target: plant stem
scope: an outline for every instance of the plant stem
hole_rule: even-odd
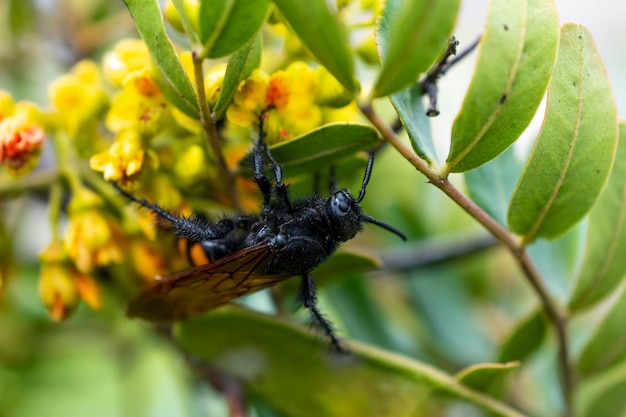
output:
[[[565,417],[572,417],[572,394],[574,387],[574,380],[569,357],[569,351],[567,341],[567,318],[565,313],[550,296],[548,291],[539,272],[526,252],[522,243],[483,210],[473,201],[463,194],[446,178],[442,178],[441,174],[404,144],[390,126],[385,123],[374,110],[371,104],[360,106],[361,111],[378,130],[386,141],[392,145],[396,150],[420,172],[428,178],[429,182],[444,192],[447,196],[481,224],[508,248],[520,266],[528,282],[541,301],[545,312],[555,328],[559,347],[559,357],[563,397],[565,405]]]
[[[9,196],[15,194],[19,194],[25,191],[46,190],[59,179],[59,173],[55,168],[50,170],[32,172],[25,176],[16,178],[0,177],[0,197]]]
[[[222,152],[217,130],[212,119],[206,96],[204,84],[204,77],[202,67],[202,59],[194,52],[192,55],[193,59],[195,82],[200,111],[200,119],[206,136],[219,170],[226,183],[227,192],[234,208],[238,212],[243,212],[242,207],[236,190],[235,181],[235,177],[227,165]]]

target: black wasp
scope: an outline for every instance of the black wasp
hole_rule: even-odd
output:
[[[332,326],[320,312],[316,304],[316,288],[311,271],[327,259],[337,248],[340,243],[351,239],[362,230],[364,222],[375,224],[405,239],[404,234],[393,227],[364,214],[359,204],[363,200],[373,165],[373,153],[369,153],[369,159],[358,197],[354,198],[347,189],[336,190],[333,184],[330,197],[322,197],[317,194],[292,202],[283,179],[282,167],[276,162],[264,141],[262,117],[259,136],[253,154],[254,178],[263,196],[262,212],[258,214],[234,216],[212,224],[200,216],[178,217],[151,203],[119,190],[129,199],[153,211],[173,227],[177,236],[187,241],[188,245],[200,245],[210,262],[159,280],[130,303],[127,315],[156,322],[169,321],[195,316],[224,304],[240,296],[260,290],[297,275],[302,276],[299,297],[304,307],[308,309],[315,323],[321,327],[337,350],[342,348]],[[274,184],[264,173],[266,163],[270,165],[274,178]]]

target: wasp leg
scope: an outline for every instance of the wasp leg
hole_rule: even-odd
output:
[[[269,207],[271,196],[271,187],[269,179],[265,176],[263,168],[263,151],[265,153],[270,162],[271,168],[274,174],[275,180],[274,188],[278,197],[282,200],[289,211],[293,211],[293,206],[289,198],[287,187],[284,183],[283,178],[283,174],[281,165],[277,163],[264,141],[265,134],[263,130],[263,119],[261,116],[259,127],[259,136],[254,153],[254,168],[255,180],[260,189],[263,194],[265,207]]]
[[[299,297],[304,307],[308,309],[315,325],[319,326],[329,338],[333,347],[337,352],[346,353],[348,352],[342,345],[329,320],[324,317],[317,307],[317,292],[315,283],[311,274],[307,273],[302,276],[302,278]]]
[[[263,149],[264,147],[267,156],[270,161],[272,169],[274,173],[275,179],[275,185],[274,187],[278,196],[284,203],[287,208],[290,212],[293,211],[293,206],[289,198],[287,186],[283,183],[283,174],[281,165],[277,163],[267,146],[263,143]]]
[[[113,184],[118,191],[128,199],[152,211],[162,218],[170,223],[174,228],[177,236],[192,242],[200,242],[208,240],[215,240],[223,238],[235,228],[234,222],[230,219],[226,219],[214,224],[209,223],[206,219],[198,216],[187,216],[177,217],[159,206],[151,203],[144,199],[138,198],[120,188],[117,184]]]
[[[263,165],[262,138],[262,133],[261,133],[257,144],[254,151],[254,177],[257,184],[263,196],[264,202],[264,209],[269,207],[271,199],[271,185],[270,181],[264,173]]]

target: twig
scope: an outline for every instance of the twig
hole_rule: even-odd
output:
[[[565,314],[550,296],[538,271],[523,247],[513,235],[484,211],[473,201],[463,194],[446,178],[442,178],[437,170],[435,170],[403,143],[396,134],[378,115],[370,104],[360,106],[361,111],[378,130],[384,138],[388,142],[408,161],[419,171],[428,178],[429,182],[441,190],[458,205],[481,224],[508,248],[513,255],[524,272],[526,279],[541,301],[544,309],[549,319],[555,327],[559,346],[559,353],[562,382],[562,388],[565,405],[565,416],[570,417],[572,413],[572,394],[574,387],[574,381],[569,356],[569,351],[567,343],[567,319]]]
[[[206,97],[202,64],[202,60],[195,52],[192,54],[193,60],[195,81],[200,111],[201,122],[219,170],[226,183],[227,192],[235,210],[239,213],[243,211],[239,197],[236,190],[235,177],[227,165],[223,155],[219,141],[217,130],[213,122]]]
[[[436,264],[465,257],[495,247],[499,241],[490,235],[486,234],[482,236],[472,237],[464,239],[457,236],[439,239],[435,242],[430,239],[420,242],[409,247],[400,249],[396,248],[392,251],[387,252],[380,255],[383,265],[378,271],[396,271],[413,269]]]
[[[467,56],[470,52],[474,50],[480,41],[480,37],[469,46],[457,55],[456,53],[459,42],[453,37],[449,42],[447,47],[435,66],[431,68],[423,79],[419,83],[423,93],[428,95],[430,102],[426,114],[430,117],[434,117],[440,114],[438,107],[437,100],[438,89],[437,83],[440,78],[454,65]]]

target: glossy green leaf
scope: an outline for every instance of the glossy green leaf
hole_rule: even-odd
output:
[[[276,5],[293,30],[318,60],[343,86],[348,92],[353,93],[357,90],[357,86],[354,73],[354,64],[345,29],[335,13],[330,9],[329,4],[326,0],[273,0]]]
[[[199,110],[195,92],[174,48],[165,30],[162,13],[156,0],[124,0],[131,14],[139,32],[145,43],[160,72],[158,79],[164,93],[179,109],[191,117],[198,118]]]
[[[584,376],[588,376],[605,370],[623,361],[626,357],[626,333],[624,330],[624,317],[626,317],[626,291],[622,291],[622,293],[608,314],[597,328],[594,334],[588,342],[583,351],[580,357],[579,364],[579,372]]]
[[[591,208],[602,190],[611,171],[617,143],[617,112],[609,80],[600,57],[589,33],[583,26],[576,24],[566,24],[562,29],[558,57],[549,91],[546,112],[542,128],[530,158],[513,194],[508,214],[508,221],[512,230],[521,235],[529,242],[538,237],[554,238],[562,234],[580,220]]]
[[[433,142],[430,125],[430,119],[426,114],[426,110],[422,102],[422,94],[421,89],[417,84],[415,86],[405,89],[394,94],[389,98],[411,140],[414,151],[421,157],[432,165],[433,163],[438,164],[437,153]]]
[[[544,340],[547,333],[547,324],[542,310],[537,310],[518,323],[515,329],[502,346],[499,358],[499,362],[519,361],[523,361],[540,347]]]
[[[446,164],[446,170],[452,172],[463,172],[476,167],[494,158],[512,144],[529,124],[541,101],[554,66],[559,35],[558,16],[553,0],[492,0],[487,23],[482,36],[473,78],[462,107],[453,124],[451,149]]]
[[[506,380],[511,374],[515,370],[519,368],[521,362],[498,363],[484,363],[470,366],[457,373],[456,378],[462,384],[477,391],[487,393],[495,397],[502,397],[506,391]]]
[[[464,174],[466,184],[470,198],[492,217],[502,225],[506,227],[506,220],[507,210],[510,200],[512,194],[522,169],[521,164],[516,160],[515,155],[514,148],[511,147],[494,159],[483,165]]]
[[[444,50],[453,29],[460,4],[460,0],[441,0],[437,1],[419,0],[388,0],[384,2],[379,19],[376,33],[382,62],[382,69],[373,88],[372,97],[381,97],[400,90],[417,81],[420,74],[426,72]]]
[[[341,159],[360,151],[371,149],[379,143],[379,138],[376,130],[369,126],[360,124],[339,122],[326,125],[291,140],[274,145],[270,147],[273,156],[282,166],[285,171],[291,176],[307,173],[315,172],[323,167],[327,167]],[[250,166],[251,154],[242,160],[240,166],[248,171]]]
[[[352,354],[348,356],[329,355],[327,342],[304,329],[274,318],[230,306],[215,311],[202,317],[179,323],[175,329],[176,337],[185,350],[242,381],[248,391],[262,398],[287,415],[303,417],[313,416],[338,417],[364,416],[395,417],[420,415],[420,410],[427,409],[433,389],[443,390],[446,395],[470,402],[495,416],[521,416],[516,411],[455,381],[453,377],[424,364],[396,355],[356,343],[349,343]]]
[[[200,5],[199,22],[199,35],[207,56],[211,58],[219,58],[237,51],[251,40],[259,30],[269,13],[270,0],[202,0]]]
[[[587,249],[583,264],[574,293],[570,302],[570,310],[576,310],[589,306],[612,293],[622,281],[626,268],[626,259],[623,255],[626,251],[626,123],[622,121],[620,125],[619,142],[614,165],[606,187],[591,211],[589,216],[587,236]]]
[[[235,93],[241,82],[249,76],[253,70],[259,67],[261,56],[261,40],[259,35],[231,56],[228,62],[224,77],[213,112],[215,120],[223,120],[227,108],[230,104]]]

